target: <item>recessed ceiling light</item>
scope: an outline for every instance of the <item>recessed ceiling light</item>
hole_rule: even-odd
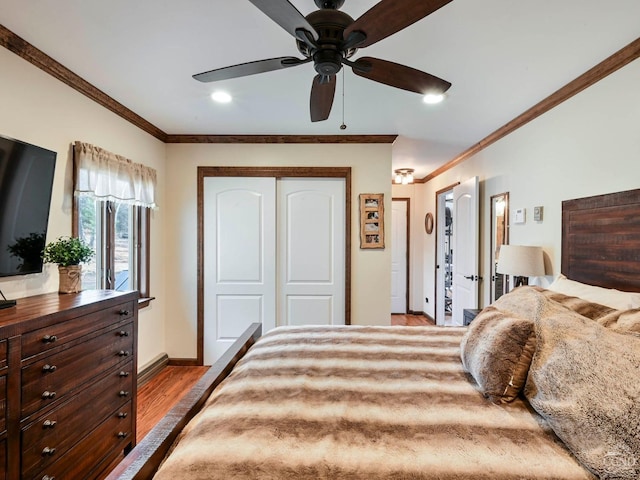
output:
[[[212,101],[213,100],[219,103],[228,103],[232,101],[232,99],[231,95],[226,92],[222,91],[217,91],[211,94]]]
[[[423,99],[424,103],[431,104],[436,104],[441,102],[444,100],[445,96],[444,94],[431,94],[433,93],[424,95]]]

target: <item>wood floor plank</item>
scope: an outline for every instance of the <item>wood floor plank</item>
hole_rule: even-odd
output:
[[[157,375],[140,388],[138,392],[137,417],[137,441],[140,442],[144,437],[167,412],[184,396],[209,368],[205,366],[167,366]]]
[[[401,314],[391,314],[391,326],[422,326],[435,325],[430,319],[423,315]]]

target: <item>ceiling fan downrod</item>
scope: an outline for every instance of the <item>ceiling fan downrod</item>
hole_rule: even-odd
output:
[[[315,3],[318,8],[323,9],[329,9],[336,10],[342,7],[344,3],[344,0],[314,0]]]

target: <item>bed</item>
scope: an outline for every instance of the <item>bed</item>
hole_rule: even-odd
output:
[[[570,278],[560,277],[555,290],[522,286],[483,310],[468,328],[412,327],[330,327],[278,328],[261,337],[259,324],[249,329],[183,400],[136,447],[108,478],[113,479],[354,479],[547,479],[640,478],[640,302],[638,294],[612,291],[611,286],[640,292],[637,253],[640,249],[640,190],[563,202],[563,270]],[[603,286],[599,299],[609,305],[571,295],[587,282]],[[569,266],[579,262],[577,271]]]

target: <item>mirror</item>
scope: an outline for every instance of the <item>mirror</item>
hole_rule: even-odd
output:
[[[509,192],[503,193],[491,196],[491,237],[490,244],[491,250],[490,254],[491,282],[490,302],[492,303],[507,292],[507,275],[495,273],[501,245],[509,243],[508,239],[509,229]]]

